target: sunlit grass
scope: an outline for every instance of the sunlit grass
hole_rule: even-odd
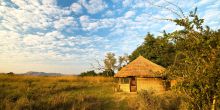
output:
[[[114,88],[115,84],[112,77],[90,77],[68,76],[49,76],[51,77],[39,76],[4,75],[0,75],[0,110],[137,110],[135,109],[144,110],[152,110],[152,106],[155,107],[161,108],[167,107],[169,110],[171,105],[173,107],[178,107],[178,104],[176,104],[176,96],[173,96],[174,93],[170,94],[152,95],[145,91],[138,93],[133,94],[131,93],[118,92],[114,92]]]
[[[125,102],[124,100],[118,102],[114,94],[113,88],[115,83],[113,82],[113,78],[107,77],[89,77],[67,76],[56,76],[58,77],[52,76],[48,77],[42,76],[30,76],[8,75],[0,75],[0,110],[22,110],[26,109],[31,110],[57,110],[55,109],[64,110],[74,109],[76,110],[93,109],[91,110],[102,109],[107,109],[112,110],[116,109],[125,108],[126,110],[126,106],[123,106]]]

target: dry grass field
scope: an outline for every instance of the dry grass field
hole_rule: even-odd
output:
[[[29,76],[7,75],[0,75],[0,110],[121,110],[134,109],[139,105],[134,106],[135,101],[137,95],[133,94],[133,98],[127,98],[128,95],[123,93],[115,93],[113,89],[114,85],[113,78],[105,77],[89,77],[67,76],[50,77],[42,76]]]
[[[182,98],[176,94],[171,91],[161,94],[150,93],[153,91],[143,91],[136,93],[132,93],[114,92],[114,88],[116,85],[112,77],[90,77],[68,76],[32,76],[12,75],[8,75],[0,74],[0,110],[179,110],[186,110],[186,103],[182,103]]]

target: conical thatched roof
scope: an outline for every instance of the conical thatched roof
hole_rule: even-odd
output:
[[[165,68],[154,63],[148,60],[141,56],[139,56],[139,57],[124,67],[116,74],[115,75],[114,77],[127,77],[131,76],[144,77],[161,77],[161,73],[163,73],[165,69]]]

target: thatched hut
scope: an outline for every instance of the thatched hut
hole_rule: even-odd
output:
[[[126,92],[136,92],[142,90],[153,90],[159,92],[165,91],[165,89],[163,77],[163,73],[165,69],[165,68],[154,63],[148,60],[141,56],[138,57],[138,58],[131,62],[120,70],[114,77],[118,79],[118,90]]]

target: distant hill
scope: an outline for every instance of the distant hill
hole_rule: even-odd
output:
[[[41,72],[37,72],[31,71],[26,73],[22,74],[25,75],[38,76],[62,76],[62,74],[60,73],[51,73]]]

